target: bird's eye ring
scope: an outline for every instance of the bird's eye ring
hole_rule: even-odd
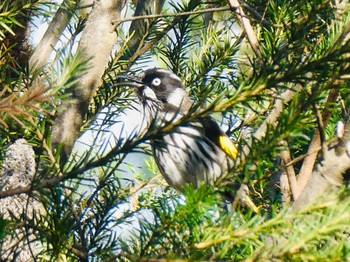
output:
[[[152,80],[152,85],[154,86],[158,86],[162,83],[161,82],[160,78],[157,77]]]

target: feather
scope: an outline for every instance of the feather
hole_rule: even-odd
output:
[[[223,134],[219,136],[218,142],[219,146],[230,158],[234,160],[237,156],[238,155],[238,151],[236,147],[230,139],[225,135]]]

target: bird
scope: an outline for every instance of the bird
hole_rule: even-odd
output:
[[[199,188],[203,184],[209,185],[214,183],[217,179],[227,174],[233,166],[238,154],[237,147],[214,120],[210,115],[187,122],[183,125],[177,125],[171,131],[159,136],[154,137],[150,142],[154,158],[160,172],[170,186],[179,191],[183,192],[187,185],[191,185],[195,188]],[[159,127],[178,121],[182,118],[189,114],[193,104],[180,77],[169,70],[161,68],[154,68],[144,71],[135,82],[136,92],[142,106],[143,116],[147,122],[147,126],[154,124]]]

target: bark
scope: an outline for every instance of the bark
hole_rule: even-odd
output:
[[[69,155],[78,136],[88,109],[89,103],[96,90],[100,85],[103,74],[107,65],[110,53],[117,39],[117,34],[112,23],[114,20],[119,19],[121,10],[125,4],[125,0],[99,0],[94,2],[94,5],[89,16],[85,27],[82,33],[77,52],[79,52],[87,63],[88,70],[79,80],[73,89],[72,95],[72,99],[68,104],[64,105],[62,112],[58,115],[54,125],[52,141],[55,148],[62,147],[61,156],[64,161]]]
[[[75,8],[71,5],[76,3],[70,0],[64,0],[59,8],[55,14],[46,31],[43,37],[34,51],[29,60],[29,67],[31,72],[34,72],[44,67],[53,51],[56,44],[58,40],[67,26],[74,12],[70,10]]]

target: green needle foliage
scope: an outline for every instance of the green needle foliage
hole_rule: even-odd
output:
[[[350,259],[350,208],[349,189],[344,185],[321,195],[314,203],[295,212],[291,211],[292,202],[285,202],[281,183],[276,186],[276,177],[290,165],[298,175],[303,168],[303,159],[310,153],[309,147],[318,132],[323,149],[332,143],[337,123],[347,117],[349,105],[350,7],[348,3],[328,0],[296,1],[239,1],[254,31],[243,26],[237,10],[229,7],[229,1],[153,1],[157,8],[145,0],[143,14],[159,14],[139,20],[139,32],[129,32],[127,21],[113,21],[118,36],[101,79],[96,79],[100,84],[86,109],[82,126],[75,130],[80,137],[68,159],[61,158],[64,148],[51,145],[56,118],[76,102],[80,80],[93,69],[79,50],[75,51],[80,35],[90,18],[83,11],[90,6],[83,1],[68,5],[73,15],[54,50],[54,58],[43,67],[31,72],[28,58],[35,47],[23,49],[28,43],[28,29],[38,16],[51,20],[59,6],[41,1],[18,1],[0,3],[0,164],[0,228],[0,260],[20,261],[22,252],[26,252],[28,261],[143,261],[148,260],[231,261],[345,261]],[[224,128],[240,149],[240,159],[232,173],[211,187],[188,188],[183,195],[169,188],[160,176],[150,151],[149,140],[172,131],[174,127],[211,114]],[[167,67],[182,78],[194,103],[193,110],[179,121],[158,129],[153,123],[147,130],[140,126],[128,127],[138,109],[136,95],[119,75],[135,76],[143,70],[154,66]],[[19,138],[24,138],[35,151],[35,171],[27,184],[4,186],[10,176],[5,163],[12,162],[7,148]],[[260,211],[256,213],[242,205],[230,206],[220,195],[223,184],[247,184],[250,197]],[[126,16],[131,17],[142,1],[125,1]],[[24,196],[24,201],[17,214],[4,203],[8,200],[12,203]],[[287,150],[293,162],[288,164],[280,160]],[[254,47],[247,38],[253,34],[259,42]],[[322,162],[322,151],[315,162]],[[256,47],[261,57],[254,55]],[[263,136],[259,131],[264,127]]]

